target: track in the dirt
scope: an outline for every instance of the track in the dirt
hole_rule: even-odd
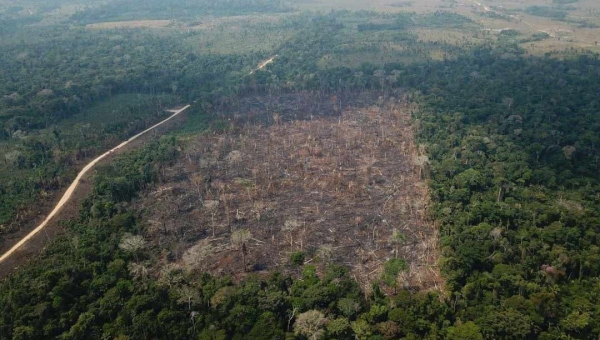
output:
[[[41,224],[20,240],[10,249],[0,257],[0,263],[5,260],[21,248],[26,243],[42,230],[43,230],[52,218],[61,211],[61,210],[70,199],[75,191],[75,190],[80,183],[84,175],[100,161],[111,154],[115,151],[120,149],[145,134],[166,123],[190,107],[190,104],[178,110],[172,111],[173,115],[162,121],[143,131],[123,142],[114,148],[106,152],[93,160],[84,167],[69,187],[59,202]]]

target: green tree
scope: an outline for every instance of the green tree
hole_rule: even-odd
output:
[[[350,326],[350,322],[345,318],[337,318],[329,321],[326,328],[328,336],[332,338],[339,339],[349,339],[351,330]]]
[[[394,288],[394,295],[397,291],[397,289],[398,281],[397,283],[399,272],[406,270],[406,262],[401,259],[389,259],[384,265],[384,270],[382,278],[386,285]]]
[[[483,337],[478,326],[472,322],[466,322],[466,323],[453,326],[447,329],[446,338],[448,340],[483,340]]]

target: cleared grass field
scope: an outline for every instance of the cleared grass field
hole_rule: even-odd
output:
[[[547,0],[518,1],[504,0],[472,1],[424,0],[305,0],[294,3],[295,13],[270,14],[258,14],[217,17],[212,16],[200,17],[196,20],[173,18],[169,20],[146,20],[96,23],[86,26],[91,29],[115,29],[152,28],[159,32],[169,32],[178,31],[188,33],[184,40],[197,51],[221,54],[264,52],[273,53],[297,32],[285,25],[286,21],[304,11],[327,13],[333,10],[368,11],[390,13],[413,13],[420,14],[440,11],[460,14],[472,19],[481,29],[471,27],[462,29],[442,27],[420,27],[417,32],[419,41],[434,44],[439,43],[463,47],[503,39],[497,35],[503,30],[510,29],[515,30],[526,36],[547,33],[550,37],[533,41],[524,40],[520,45],[530,54],[536,55],[572,49],[600,52],[597,42],[600,38],[600,3],[592,0],[580,0],[568,5],[558,6]],[[325,56],[319,63],[320,67],[344,66],[355,66],[364,61],[377,63],[394,62],[409,62],[415,57],[373,50],[367,51],[362,50]],[[565,18],[561,20],[530,14],[532,6],[566,12]],[[382,46],[390,41],[378,33],[369,32],[367,36],[354,32],[356,41],[374,43],[380,41]],[[418,57],[439,60],[453,57],[443,48],[432,48],[431,51],[421,53]],[[391,50],[404,51],[404,46],[390,46]],[[360,21],[345,23],[351,25],[358,24]]]
[[[357,10],[378,11],[393,12],[408,11],[421,13],[453,6],[452,2],[447,2],[439,0],[413,0],[411,1],[399,0],[315,0],[298,1],[294,4],[298,9],[303,10],[323,11],[325,12],[333,10]]]
[[[240,26],[235,25],[228,27],[220,27],[200,30],[192,32],[184,39],[185,43],[194,49],[203,52],[222,54],[253,53],[254,52],[273,52],[285,41],[294,35],[294,31],[281,29],[250,29]]]
[[[561,51],[572,48],[600,52],[597,43],[600,43],[600,2],[593,0],[580,0],[567,5],[559,6],[548,0],[514,1],[510,0],[466,1],[423,0],[416,1],[404,0],[395,1],[379,0],[368,1],[359,0],[310,0],[296,3],[297,9],[320,11],[324,12],[338,9],[353,10],[363,10],[394,13],[399,12],[410,12],[419,13],[439,11],[448,11],[467,16],[491,31],[506,29],[513,29],[527,35],[544,32],[552,36],[542,42],[526,43],[521,44],[529,53],[537,55],[553,51]],[[436,41],[453,40],[453,44],[461,44],[470,41],[491,38],[495,40],[494,34],[489,34],[483,39],[477,31],[469,30],[450,32],[445,29],[433,29],[423,35],[419,33],[419,38],[428,41]],[[566,12],[566,16],[563,21],[530,14],[531,6],[539,6]]]

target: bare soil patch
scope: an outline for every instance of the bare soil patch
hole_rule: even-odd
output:
[[[299,269],[290,264],[290,254],[297,252],[305,253],[305,263],[315,264],[319,268],[335,263],[349,266],[357,280],[366,288],[381,277],[383,265],[387,260],[398,257],[406,260],[409,270],[398,279],[403,286],[421,289],[440,289],[441,282],[437,266],[437,237],[435,228],[425,217],[428,202],[427,187],[420,178],[419,155],[415,146],[407,101],[393,98],[372,100],[370,105],[338,106],[342,98],[330,96],[331,107],[313,99],[306,102],[325,108],[321,115],[303,120],[284,120],[285,115],[273,110],[267,119],[274,124],[267,126],[254,123],[234,124],[228,133],[202,135],[190,142],[178,163],[165,174],[166,181],[135,203],[145,225],[144,234],[160,257],[152,272],[159,276],[171,271],[183,269],[242,278],[249,272],[266,272],[274,270],[293,273]],[[249,232],[245,246],[239,243],[240,230]],[[395,243],[393,239],[394,230],[405,236],[405,240]],[[297,102],[288,98],[289,106]]]

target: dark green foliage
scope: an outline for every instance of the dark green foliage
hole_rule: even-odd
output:
[[[468,323],[458,325],[453,327],[450,327],[447,332],[446,339],[449,340],[483,340],[483,336],[481,334],[478,326],[472,322],[466,322]]]
[[[541,41],[550,38],[550,36],[548,33],[542,32],[537,32],[539,33],[534,33],[531,37],[531,41]]]
[[[432,211],[442,224],[443,267],[449,286],[457,294],[455,304],[466,306],[458,315],[461,320],[474,320],[485,339],[514,339],[537,338],[543,332],[559,325],[569,324],[564,333],[574,336],[590,328],[587,311],[575,311],[567,301],[578,294],[580,287],[596,286],[598,269],[594,264],[600,244],[595,234],[599,216],[596,193],[599,189],[597,135],[600,128],[599,104],[596,93],[600,85],[600,63],[596,57],[582,56],[572,61],[558,61],[550,59],[502,59],[487,51],[480,51],[469,61],[452,63],[443,77],[437,70],[430,69],[426,86],[422,87],[428,112],[418,115],[421,127],[420,137],[427,141],[432,168],[431,181],[436,206]],[[598,299],[583,298],[586,304],[595,305]],[[460,86],[454,84],[464,79]]]
[[[285,337],[284,330],[281,319],[277,317],[278,316],[271,312],[263,312],[258,319],[248,334],[246,339],[254,339],[258,340],[263,339],[272,339],[276,340],[279,339],[283,340]]]
[[[292,265],[299,266],[304,264],[305,258],[305,254],[302,252],[295,252],[290,255],[290,262]]]
[[[455,13],[439,11],[429,14],[417,15],[405,13],[389,16],[371,13],[371,16],[379,17],[378,22],[381,22],[382,16],[386,22],[380,23],[371,23],[373,22],[358,25],[359,32],[389,30],[402,30],[410,28],[420,27],[441,28],[439,27],[452,28],[461,28],[469,24],[474,24],[474,22],[466,17]]]
[[[395,287],[396,285],[396,279],[399,273],[407,269],[405,261],[400,259],[391,259],[384,264],[384,269],[383,280],[387,285]]]
[[[443,28],[462,28],[468,26],[475,26],[475,23],[469,18],[465,16],[455,13],[443,11],[437,11],[437,12],[429,14],[420,15],[415,17],[415,26],[420,27]]]
[[[531,6],[526,9],[526,13],[533,15],[542,17],[546,17],[559,20],[564,20],[567,16],[567,12],[562,10],[551,7],[545,6]]]
[[[553,0],[551,1],[555,4],[562,5],[576,3],[580,0]]]
[[[412,25],[412,19],[411,15],[405,14],[397,15],[387,23],[373,23],[359,24],[357,28],[359,32],[369,31],[392,30],[403,30]]]

